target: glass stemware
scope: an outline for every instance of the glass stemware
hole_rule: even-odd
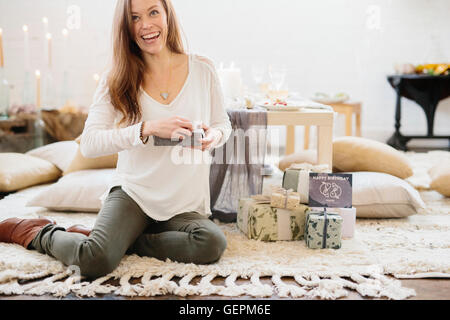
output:
[[[0,68],[0,119],[7,118],[8,116],[8,112],[10,105],[10,89],[9,84],[6,78],[5,73],[3,68]]]
[[[256,86],[258,86],[263,82],[264,76],[266,71],[264,65],[260,63],[256,63],[252,65],[252,71],[253,79],[255,82]]]
[[[282,65],[270,65],[269,68],[269,75],[273,89],[277,91],[281,90],[285,82],[286,78],[287,70],[286,66]]]

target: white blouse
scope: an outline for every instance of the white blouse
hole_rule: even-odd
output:
[[[205,216],[211,216],[209,179],[211,156],[209,151],[194,150],[180,147],[155,147],[152,136],[145,146],[140,138],[140,124],[124,127],[118,125],[122,115],[112,107],[107,84],[107,73],[105,73],[96,92],[82,136],[80,147],[82,153],[85,157],[94,158],[118,153],[118,161],[113,182],[106,193],[101,198],[103,203],[113,186],[120,186],[140,207],[148,216],[158,221],[166,221],[179,214],[187,212],[197,212]],[[149,121],[178,116],[194,121],[200,121],[213,128],[220,130],[224,134],[216,148],[223,146],[231,135],[231,124],[225,109],[224,98],[217,73],[212,62],[206,58],[195,55],[189,55],[189,73],[183,88],[170,105],[164,105],[158,102],[141,89],[140,101],[142,109],[142,121]]]

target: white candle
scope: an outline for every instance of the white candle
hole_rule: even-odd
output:
[[[233,98],[241,96],[242,85],[241,70],[235,67],[233,62],[230,67],[230,68],[226,69],[222,69],[220,72],[222,79],[222,83],[225,96],[229,98]]]
[[[3,68],[4,66],[4,61],[3,44],[3,39],[2,32],[3,32],[1,28],[0,29],[0,68]]]
[[[29,37],[29,30],[27,25],[25,25],[23,26],[24,36],[24,66],[26,71],[29,71],[31,67],[30,56]]]
[[[44,34],[47,35],[45,34],[49,33],[49,22],[47,17],[43,17],[42,21],[44,26]]]
[[[46,57],[47,61],[46,62],[49,69],[51,68],[52,64],[52,35],[49,33],[47,33],[46,36],[47,41],[46,46]]]
[[[93,76],[94,82],[95,80],[96,87],[97,89],[99,82],[100,78],[99,74],[95,73]]]
[[[36,79],[36,107],[39,109],[41,106],[41,85],[40,83],[41,75],[39,70],[37,70],[35,71]]]

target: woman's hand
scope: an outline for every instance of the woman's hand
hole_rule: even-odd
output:
[[[201,147],[191,147],[194,149],[198,149],[203,151],[210,150],[217,146],[223,135],[223,134],[220,130],[208,127],[207,125],[203,124],[202,127],[205,132],[205,138],[201,140]]]
[[[143,127],[143,133],[144,137],[152,136],[156,136],[165,139],[171,139],[174,141],[183,140],[187,135],[188,137],[192,136],[193,126],[192,122],[190,120],[180,117],[176,116],[166,119],[164,119],[144,122]]]

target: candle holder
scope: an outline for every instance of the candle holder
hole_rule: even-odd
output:
[[[54,90],[53,77],[50,71],[48,71],[43,78],[43,89],[42,106],[47,109],[52,109],[56,107],[55,97]]]
[[[61,95],[60,97],[59,106],[64,106],[68,103],[70,99],[69,84],[69,71],[65,70],[63,73],[62,78],[63,76],[62,83]]]
[[[45,124],[42,118],[42,113],[41,109],[39,109],[35,112],[37,112],[36,116],[36,120],[34,122],[34,139],[33,144],[34,142],[34,148],[36,148],[40,147],[44,145],[44,132]]]
[[[6,78],[4,68],[0,68],[0,119],[7,119],[8,117],[8,111],[10,107],[10,92],[9,83]]]
[[[24,75],[24,82],[22,96],[22,104],[25,105],[34,105],[35,103],[34,95],[32,86],[33,80],[32,74],[31,72],[27,70]]]

